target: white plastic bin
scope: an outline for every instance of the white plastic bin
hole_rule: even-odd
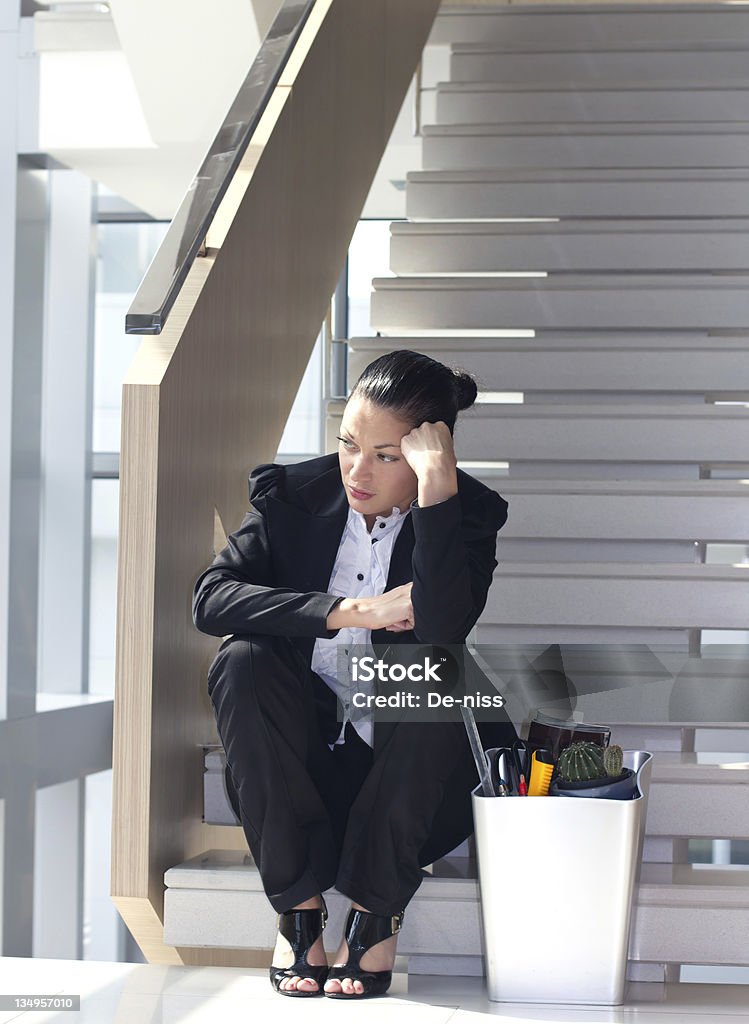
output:
[[[623,1002],[633,901],[641,860],[653,754],[645,751],[624,751],[624,766],[635,770],[640,795],[630,800],[557,797],[487,797],[477,787],[472,793],[488,995],[494,1001],[615,1005]]]

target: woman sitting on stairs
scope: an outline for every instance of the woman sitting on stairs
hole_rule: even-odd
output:
[[[397,722],[355,709],[350,696],[362,689],[338,663],[367,649],[392,654],[403,644],[455,644],[464,653],[465,671],[480,672],[463,645],[484,607],[495,567],[496,536],[507,517],[507,504],[496,492],[457,468],[452,434],[458,411],[473,405],[477,392],[475,380],[424,355],[405,350],[387,353],[365,367],[342,413],[338,453],[291,465],[262,464],[250,473],[251,510],[194,587],[193,616],[197,629],[224,638],[208,672],[208,687],[227,761],[227,788],[269,900],[278,915],[279,933],[269,977],[274,989],[285,995],[351,998],[383,994],[391,982],[397,939],[406,907],[425,875],[422,869],[450,852],[473,833],[471,794],[479,779],[460,717],[425,721],[403,709]],[[332,886],[353,901],[333,966],[329,968],[321,937],[328,913],[322,893]],[[479,724],[485,747],[511,744],[516,732],[502,709]]]

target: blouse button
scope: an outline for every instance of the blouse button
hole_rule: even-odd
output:
[[[379,525],[380,528],[385,528],[386,524],[387,523],[381,522]]]
[[[357,579],[361,581],[365,578],[364,577],[362,573],[358,573],[357,575]]]

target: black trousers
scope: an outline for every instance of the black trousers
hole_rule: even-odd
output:
[[[322,737],[316,709],[315,688],[326,684],[313,673],[301,652],[283,636],[236,635],[223,641],[208,671],[208,687],[227,760],[227,786],[270,903],[278,913],[332,887],[376,914],[391,915],[404,909],[424,878],[422,868],[447,854],[474,832],[470,792],[480,781],[462,722],[399,722],[377,757],[348,722],[344,743],[331,750]]]

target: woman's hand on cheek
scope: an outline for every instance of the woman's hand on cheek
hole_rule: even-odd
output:
[[[400,444],[402,454],[418,478],[418,503],[422,507],[438,503],[457,493],[457,463],[452,436],[444,420],[435,423],[425,422],[415,428],[402,438]]]

